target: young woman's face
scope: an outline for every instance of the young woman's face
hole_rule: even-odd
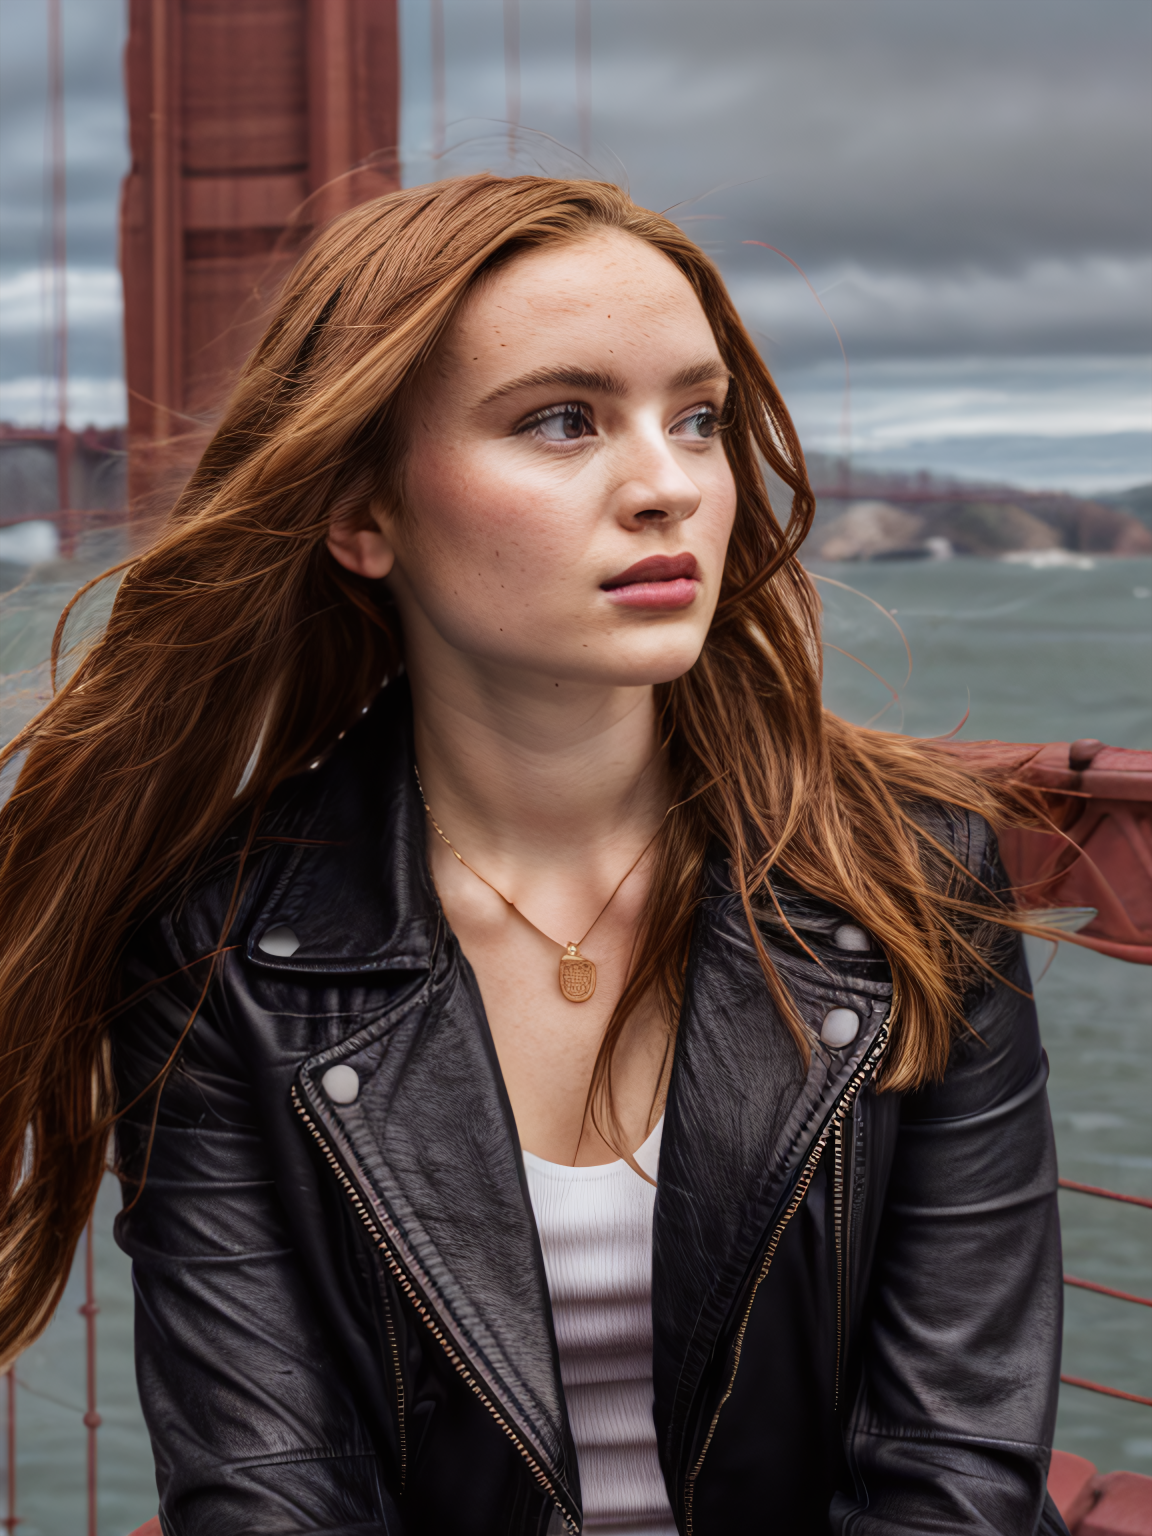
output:
[[[701,650],[716,604],[736,503],[735,486],[718,427],[730,381],[708,322],[687,280],[669,260],[638,239],[608,231],[575,244],[522,255],[483,284],[467,303],[413,399],[403,513],[379,519],[393,563],[388,580],[399,604],[408,644],[446,646],[480,661],[547,680],[636,686],[672,680],[691,668]]]

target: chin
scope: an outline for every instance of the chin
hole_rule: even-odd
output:
[[[702,644],[694,639],[688,644],[667,644],[660,646],[622,647],[615,653],[603,659],[605,663],[601,668],[584,666],[583,677],[608,685],[623,687],[645,687],[671,682],[691,670],[701,654]]]

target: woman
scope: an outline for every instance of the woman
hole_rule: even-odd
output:
[[[117,1236],[135,1264],[138,1374],[169,1536],[283,1533],[1031,1532],[1064,1529],[1044,1493],[1058,1373],[1061,1290],[1053,1149],[1029,982],[988,823],[1029,809],[927,745],[850,726],[821,712],[817,601],[796,556],[814,506],[793,426],[710,261],[673,225],[604,184],[479,176],[398,193],[352,211],[322,234],[299,266],[164,534],[127,572],[105,635],[16,745],[29,753],[3,821],[7,1188],[5,1346],[26,1343],[50,1315],[93,1200],[113,1119],[126,1201]],[[787,529],[772,515],[760,462],[792,489]]]

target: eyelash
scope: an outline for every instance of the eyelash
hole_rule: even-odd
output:
[[[524,435],[546,422],[569,416],[579,416],[586,427],[596,431],[586,406],[574,402],[546,408],[531,416],[516,429],[516,435]],[[723,414],[711,407],[702,407],[694,410],[674,423],[672,430],[694,422],[709,422],[713,431],[706,436],[701,435],[701,441],[711,441],[724,427]],[[582,433],[580,437],[571,438],[567,441],[579,441],[588,433]]]

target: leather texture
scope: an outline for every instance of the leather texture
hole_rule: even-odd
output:
[[[514,1124],[474,975],[441,913],[430,878],[412,765],[410,699],[396,681],[317,769],[285,786],[265,815],[229,922],[241,836],[224,840],[163,908],[142,920],[124,960],[125,1003],[112,1030],[125,1201],[116,1236],[134,1263],[138,1384],[154,1447],[165,1536],[474,1536],[539,1536],[581,1529],[579,1476],[564,1401],[543,1265]],[[1044,1089],[1046,1071],[1020,945],[1006,955],[1008,981],[979,988],[943,1082],[905,1097],[874,1089],[890,1026],[891,982],[882,952],[836,947],[842,914],[784,885],[776,891],[792,932],[767,909],[760,931],[801,1017],[816,1033],[833,1007],[858,1015],[857,1037],[836,1050],[815,1041],[805,1069],[768,991],[720,849],[697,915],[663,1134],[654,1225],[654,1390],[659,1450],[674,1513],[684,1536],[1062,1532],[1044,1489],[1058,1383],[1062,1296],[1054,1151]],[[995,851],[982,824],[936,810],[934,827],[987,883],[998,879]],[[161,1094],[151,1085],[175,1051]]]

